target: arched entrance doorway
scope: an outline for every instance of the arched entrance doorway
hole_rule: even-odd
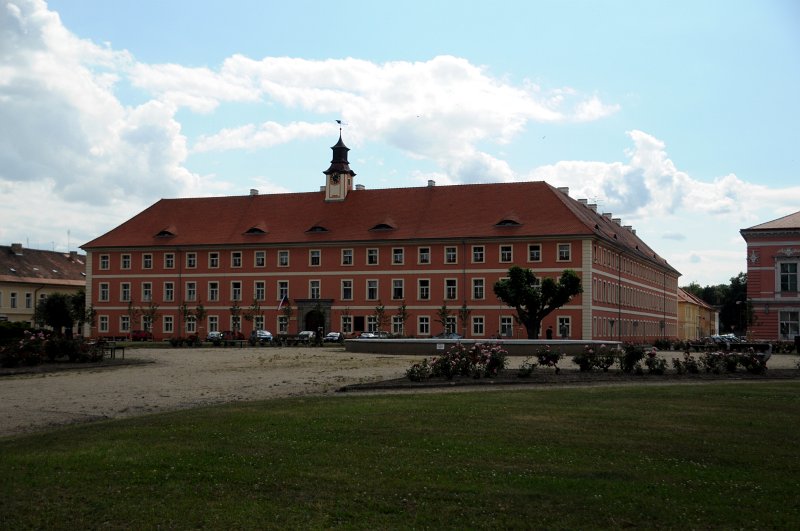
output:
[[[305,319],[305,330],[317,332],[325,332],[325,315],[321,310],[313,309],[306,314]]]

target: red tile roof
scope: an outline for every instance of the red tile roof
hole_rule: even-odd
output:
[[[166,247],[208,245],[306,244],[314,242],[356,242],[440,239],[570,236],[595,236],[650,261],[675,271],[636,235],[544,182],[520,182],[514,183],[438,186],[350,191],[343,202],[325,202],[323,192],[174,199],[163,199],[114,229],[82,246],[85,250],[120,247]],[[167,230],[172,236],[157,236]]]
[[[800,211],[771,221],[770,221],[742,230],[743,231],[772,230],[800,229]]]
[[[713,307],[698,297],[691,293],[686,291],[682,288],[678,288],[678,297],[680,301],[690,303],[704,308],[712,311],[716,311]]]
[[[0,281],[7,282],[33,283],[47,285],[76,286],[83,286],[86,282],[85,273],[86,269],[85,256],[74,253],[65,253],[23,248],[19,243],[12,246],[0,246]]]

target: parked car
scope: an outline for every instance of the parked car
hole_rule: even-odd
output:
[[[149,332],[144,330],[133,330],[131,333],[131,341],[149,341],[153,339],[153,335]]]
[[[341,342],[343,339],[343,335],[339,332],[329,332],[323,339],[324,342]]]
[[[303,342],[311,342],[315,340],[316,334],[314,331],[310,331],[306,330],[307,331],[301,331],[298,335],[298,340],[302,341]]]
[[[251,342],[256,343],[254,342],[259,342],[263,344],[272,342],[273,337],[270,331],[264,330],[253,330],[250,337]]]
[[[218,331],[213,331],[208,333],[206,340],[209,341],[217,341],[222,340],[223,336],[222,337],[222,332]]]
[[[433,336],[433,338],[440,339],[462,339],[462,337],[464,337],[457,333],[451,332],[444,332],[446,333],[441,333],[437,335]]]
[[[373,332],[362,332],[358,338],[366,338],[364,339],[375,338],[388,339],[390,336],[388,332],[384,331],[377,331]]]

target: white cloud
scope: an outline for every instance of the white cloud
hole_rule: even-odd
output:
[[[326,136],[330,136],[330,124],[315,124],[304,122],[295,122],[285,125],[270,121],[257,126],[250,124],[241,127],[224,129],[213,135],[200,137],[193,147],[193,151],[197,152],[218,151],[237,149],[246,149],[251,150],[270,147],[276,145],[286,143],[297,139]]]

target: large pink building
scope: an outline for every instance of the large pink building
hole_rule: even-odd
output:
[[[800,293],[798,289],[800,270],[800,212],[795,213],[739,231],[747,244],[747,295],[752,307],[754,322],[748,326],[748,337],[758,340],[781,340],[794,341],[795,337],[800,335]]]
[[[582,278],[584,293],[546,318],[542,330],[565,331],[567,338],[648,341],[677,336],[677,286],[679,273],[618,219],[544,182],[464,185],[368,190],[356,185],[347,158],[348,149],[339,137],[320,192],[236,196],[161,200],[126,222],[83,246],[87,253],[87,298],[98,314],[97,333],[104,336],[124,335],[132,328],[147,327],[147,307],[158,311],[153,330],[156,339],[240,327],[246,334],[255,328],[290,334],[320,327],[350,334],[382,328],[399,335],[427,337],[442,333],[444,326],[469,338],[522,337],[522,329],[514,320],[515,311],[497,299],[492,287],[514,265],[530,268],[540,277],[557,277],[569,267]],[[201,302],[207,313],[200,323],[181,309],[193,309]],[[444,325],[439,322],[443,306],[449,314]]]

